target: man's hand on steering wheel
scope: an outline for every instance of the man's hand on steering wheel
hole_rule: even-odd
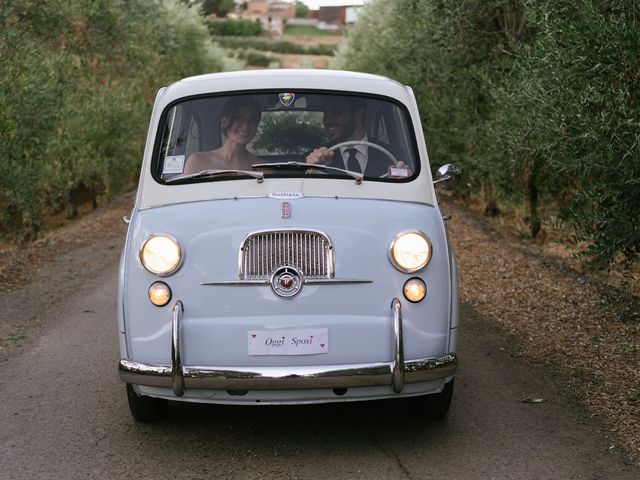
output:
[[[306,158],[306,163],[324,165],[328,165],[332,162],[334,155],[334,151],[330,150],[324,146],[313,150]]]
[[[383,147],[377,144],[366,141],[346,141],[334,145],[329,148],[323,146],[312,151],[306,158],[306,162],[310,164],[326,165],[330,165],[334,157],[334,152],[339,148],[346,146],[352,147],[356,145],[361,145],[379,150],[389,158],[392,164],[388,169],[387,173],[380,177],[402,177],[411,175],[411,170],[402,161],[398,161],[393,154]]]
[[[397,165],[388,167],[388,171],[386,175],[388,177],[395,178],[399,178],[408,177],[413,175],[413,170],[406,164],[402,161],[398,161]]]

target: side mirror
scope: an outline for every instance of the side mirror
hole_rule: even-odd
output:
[[[458,184],[460,179],[461,173],[459,168],[452,164],[445,164],[439,168],[436,174],[436,178],[433,183],[434,185],[441,184],[442,189],[449,190],[455,188]]]

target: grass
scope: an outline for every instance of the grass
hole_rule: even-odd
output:
[[[334,36],[337,34],[332,31],[322,30],[316,27],[311,26],[299,25],[287,25],[284,31],[284,35],[298,35],[321,36]]]
[[[12,336],[8,336],[1,339],[0,340],[1,343],[12,343],[17,342],[26,338],[26,336],[24,335],[10,335]]]

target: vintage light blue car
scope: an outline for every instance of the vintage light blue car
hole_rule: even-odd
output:
[[[158,91],[152,115],[136,201],[132,212],[120,267],[118,320],[121,357],[118,374],[126,384],[131,413],[139,422],[161,419],[169,400],[221,404],[290,404],[353,401],[409,397],[427,418],[443,418],[449,410],[457,361],[458,288],[456,264],[435,193],[434,182],[449,188],[457,181],[458,171],[452,164],[442,167],[433,181],[416,103],[411,89],[385,77],[348,72],[298,70],[272,70],[212,74],[184,79]]]

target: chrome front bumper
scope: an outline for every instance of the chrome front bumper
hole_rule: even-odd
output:
[[[180,336],[183,307],[179,300],[173,307],[172,332],[172,365],[142,363],[121,359],[119,365],[120,378],[127,383],[154,387],[171,388],[176,396],[183,396],[185,388],[200,389],[244,390],[284,390],[380,386],[391,385],[396,393],[401,392],[406,383],[415,383],[450,377],[454,374],[457,367],[457,356],[452,353],[436,358],[427,358],[418,360],[404,361],[402,336],[402,324],[401,305],[398,299],[392,301],[394,336],[394,357],[392,362],[385,362],[334,366],[264,367],[260,368],[246,367],[206,367],[182,365]]]

